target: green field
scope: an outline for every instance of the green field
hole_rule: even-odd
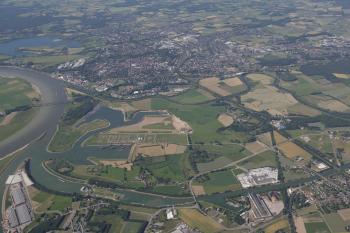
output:
[[[330,233],[330,231],[326,224],[323,222],[312,222],[308,223],[305,223],[305,226],[307,233]]]
[[[41,192],[36,193],[34,197],[33,196],[32,201],[39,203],[39,204],[36,210],[39,212],[44,212],[48,210],[55,211],[64,211],[65,209],[70,207],[72,203],[72,198],[70,197],[55,195],[40,191]]]
[[[344,232],[345,227],[349,225],[350,225],[350,221],[343,221],[339,214],[337,213],[333,213],[329,214],[324,214],[325,220],[331,231],[331,232],[335,233],[339,233]]]
[[[212,144],[214,145],[201,145],[195,146],[195,148],[200,150],[204,150],[211,154],[217,155],[218,157],[212,161],[204,163],[197,163],[197,165],[199,172],[204,172],[216,169],[218,169],[240,159],[244,158],[250,154],[250,152],[248,151],[242,146],[234,144],[216,145]]]
[[[244,141],[247,139],[245,134],[231,131],[227,131],[219,132],[218,129],[222,127],[221,123],[217,119],[219,114],[225,111],[225,107],[212,104],[183,105],[171,102],[165,99],[156,98],[152,100],[152,109],[157,110],[167,110],[181,119],[185,121],[192,127],[193,131],[192,137],[193,143],[199,143],[201,142],[205,143],[217,141],[222,142],[229,142],[233,140]]]
[[[123,219],[118,215],[94,215],[92,219],[91,218],[91,222],[102,222],[107,223],[112,225],[109,231],[107,232],[114,233],[120,233],[122,230],[125,223]]]
[[[210,179],[206,181],[202,183],[201,183],[204,187],[206,194],[210,194],[218,192],[222,192],[230,190],[237,190],[241,188],[240,182],[238,181],[231,170],[232,169],[228,169],[220,171],[214,172],[208,174],[209,178]]]
[[[252,169],[262,167],[268,167],[266,166],[273,167],[277,167],[276,160],[276,154],[272,151],[265,151],[251,158],[241,162],[238,165],[243,167],[247,169]]]
[[[38,95],[38,93],[34,94],[35,92],[31,85],[31,84],[26,81],[19,79],[13,79],[1,78],[0,76],[0,112],[18,107],[27,105],[31,105],[32,101],[31,96],[33,96],[33,97]]]
[[[122,233],[137,233],[141,232],[145,224],[145,222],[144,222],[129,221],[125,223]]]
[[[54,66],[70,61],[77,59],[78,59],[82,56],[76,55],[54,55],[52,56],[34,56],[32,57],[28,56],[21,59],[21,60],[23,63],[27,63],[31,62],[37,65],[39,65],[43,68],[51,67]]]
[[[216,98],[206,91],[201,89],[192,89],[174,97],[171,97],[171,100],[184,104],[196,104],[201,103],[212,100]]]
[[[66,151],[72,148],[75,142],[82,136],[91,131],[93,131],[102,128],[108,127],[109,123],[108,121],[102,120],[97,119],[91,122],[81,124],[78,128],[73,125],[69,125],[62,123],[60,124],[58,129],[52,140],[49,145],[49,150],[55,152],[61,152]]]
[[[183,189],[181,183],[185,182],[189,176],[193,175],[194,173],[189,162],[187,153],[181,155],[177,155],[161,157],[154,157],[144,158],[135,162],[134,165],[130,171],[125,169],[110,166],[96,165],[80,165],[74,166],[74,169],[71,175],[74,177],[86,179],[92,178],[122,185],[131,188],[144,188],[145,184],[138,179],[141,170],[146,170],[150,174],[147,179],[155,184],[155,185],[150,191],[163,194],[174,195],[179,195],[188,194],[188,191]]]

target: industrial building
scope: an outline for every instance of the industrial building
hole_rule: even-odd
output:
[[[34,218],[34,214],[32,210],[31,202],[28,195],[27,187],[33,184],[27,176],[24,171],[20,171],[15,174],[10,176],[9,176],[6,182],[8,193],[6,194],[10,197],[11,205],[7,208],[6,213],[3,220],[3,227],[5,230],[5,232],[22,232],[25,227],[32,222]]]
[[[264,168],[260,168],[249,170],[248,172],[237,175],[237,178],[240,182],[243,188],[245,188],[269,184],[278,183],[278,169],[269,167],[262,167]]]

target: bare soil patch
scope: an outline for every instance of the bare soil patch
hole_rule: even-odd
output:
[[[178,117],[177,117],[174,115],[172,115],[172,123],[174,128],[179,132],[192,132],[192,129],[188,123],[182,120]]]
[[[197,196],[201,195],[205,195],[206,194],[203,186],[201,185],[193,185],[192,187],[193,193]]]
[[[295,220],[296,232],[301,233],[307,233],[305,226],[304,221],[302,217],[295,217]]]
[[[207,78],[200,80],[199,84],[212,92],[213,92],[221,96],[226,96],[231,95],[231,93],[219,87],[219,85],[220,79],[216,77],[210,77],[212,78]]]
[[[181,154],[185,152],[186,148],[186,146],[179,145],[175,144],[158,144],[154,145],[150,144],[141,144],[143,145],[138,145],[136,149],[138,151],[135,153],[152,157],[155,156],[161,156],[168,155]]]
[[[245,148],[249,151],[254,154],[255,153],[261,152],[262,150],[266,149],[266,146],[265,146],[261,143],[257,141],[253,142],[245,144]]]
[[[278,145],[278,149],[282,151],[285,156],[291,159],[296,159],[297,157],[301,157],[305,160],[308,161],[310,160],[312,156],[306,151],[297,145],[292,142],[288,141]]]
[[[17,112],[13,112],[5,116],[3,120],[0,122],[0,126],[4,126],[10,124],[14,118],[17,114]]]
[[[237,77],[233,77],[235,78],[229,78],[222,81],[227,85],[231,87],[235,87],[238,86],[243,85],[243,82]]]
[[[249,108],[255,111],[268,111],[272,115],[288,115],[288,108],[298,103],[298,102],[291,94],[282,92],[276,88],[272,86],[266,86],[259,88],[255,89],[242,96],[241,99],[245,107]]]
[[[234,121],[233,117],[229,115],[226,113],[221,113],[218,118],[218,120],[223,126],[227,127],[231,125]]]

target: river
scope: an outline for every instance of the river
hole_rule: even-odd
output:
[[[52,79],[49,75],[30,70],[11,67],[0,67],[0,76],[15,77],[25,79],[38,87],[42,94],[42,101],[44,104],[39,110],[35,118],[24,128],[0,144],[0,154],[3,156],[16,150],[33,141],[25,150],[19,152],[16,157],[0,176],[0,196],[2,197],[8,175],[13,174],[18,166],[24,162],[27,158],[31,158],[31,173],[35,180],[41,184],[52,190],[69,193],[80,192],[81,186],[80,184],[64,181],[48,173],[42,166],[42,162],[52,158],[65,158],[71,162],[80,164],[89,163],[86,159],[90,156],[109,159],[114,158],[125,159],[129,156],[130,146],[91,146],[83,147],[80,143],[97,131],[91,132],[79,139],[72,149],[63,153],[51,153],[46,150],[47,146],[55,132],[61,116],[64,110],[64,104],[67,100],[64,89],[64,84],[57,80]],[[86,122],[92,121],[96,119],[106,119],[111,123],[109,128],[133,124],[140,121],[146,115],[163,114],[160,112],[139,112],[129,121],[124,121],[124,116],[122,112],[104,107],[100,107],[97,111],[85,118]],[[160,206],[178,204],[191,201],[191,198],[155,197],[151,194],[141,193],[124,190],[118,190],[118,193],[124,194],[123,201],[131,203],[157,206],[156,203]],[[44,133],[46,134],[38,140],[35,140]],[[44,103],[52,103],[47,105]]]

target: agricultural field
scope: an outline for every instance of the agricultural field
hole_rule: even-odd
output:
[[[295,160],[300,158],[304,160],[305,161],[310,161],[312,157],[312,155],[296,144],[294,142],[290,141],[286,138],[280,134],[276,131],[274,131],[274,136],[277,147],[286,157],[292,160]]]
[[[185,146],[174,144],[143,144],[141,145],[136,145],[135,152],[136,154],[140,154],[144,156],[162,156],[166,155],[183,154],[185,151],[187,147]]]
[[[61,124],[59,125],[56,133],[50,143],[48,147],[50,151],[55,152],[61,152],[66,151],[72,148],[74,144],[78,141],[79,138],[83,136],[89,132],[108,127],[110,123],[105,120],[101,120],[97,119],[90,122],[82,123],[80,126]]]
[[[63,212],[66,208],[70,208],[72,204],[72,198],[70,197],[61,196],[47,193],[39,190],[33,187],[29,187],[30,198],[31,198],[34,209],[36,213],[44,213],[48,211],[58,211]]]
[[[340,79],[350,79],[350,74],[337,73],[333,73],[334,76]]]
[[[33,104],[37,104],[41,97],[38,88],[33,86],[26,81],[19,79],[9,79],[0,77],[0,141],[1,141],[10,136],[25,126],[33,119],[37,112],[37,109],[31,108]]]
[[[284,93],[272,85],[274,78],[264,74],[247,74],[247,79],[255,85],[252,90],[240,97],[244,106],[255,111],[266,111],[273,115],[288,115],[288,108],[298,104],[298,102],[293,96],[288,93]]]
[[[263,152],[263,151],[267,150],[268,147],[262,143],[258,141],[253,141],[255,142],[246,143],[245,146],[246,150],[252,153],[252,154],[259,153]]]
[[[170,98],[173,101],[183,104],[195,104],[207,102],[215,99],[215,97],[209,92],[203,89],[199,88],[197,89],[191,89],[182,93],[181,94]]]
[[[125,118],[128,119],[132,118],[133,114],[139,111],[147,111],[151,110],[151,102],[152,102],[150,98],[146,98],[146,99],[137,100],[125,102],[123,101],[116,101],[102,100],[102,103],[110,108],[120,110],[124,113]]]
[[[166,110],[180,118],[183,121],[187,122],[193,131],[191,135],[192,141],[194,144],[201,143],[208,143],[217,141],[222,142],[230,142],[233,140],[243,141],[247,140],[247,136],[244,132],[222,131],[223,132],[218,131],[223,125],[217,120],[219,114],[225,111],[225,107],[207,103],[206,104],[188,105],[183,105],[171,102],[164,99],[157,98],[152,100],[152,109],[157,110]]]
[[[0,112],[3,112],[20,107],[27,106],[31,106],[34,99],[40,100],[40,93],[38,89],[26,81],[19,79],[15,79],[1,78],[0,76]]]
[[[199,84],[204,88],[217,95],[222,96],[227,96],[237,94],[244,91],[246,88],[245,84],[239,79],[241,78],[236,77],[225,79],[221,79],[214,77],[210,77],[212,78],[207,78],[200,80]]]
[[[272,142],[271,133],[269,132],[265,133],[262,134],[258,135],[257,136],[257,140],[264,144],[268,146],[272,146]]]
[[[253,157],[238,163],[239,166],[249,170],[261,167],[277,167],[276,156],[275,152],[269,150],[261,153],[260,153]]]
[[[183,182],[185,182],[188,178],[194,174],[190,164],[189,159],[187,154],[180,155],[173,155],[153,157],[142,157],[131,163],[122,163],[126,161],[96,161],[96,165],[74,165],[74,170],[68,175],[82,179],[95,179],[121,185],[130,188],[140,189],[141,188],[145,188],[145,183],[149,184],[148,190],[157,193],[172,195],[184,195],[189,193],[181,187]]]
[[[335,112],[346,112],[350,111],[349,105],[350,103],[350,87],[342,83],[332,83],[323,77],[317,76],[317,78],[312,76],[308,76],[300,72],[294,71],[290,74],[297,79],[291,82],[287,81],[281,81],[280,83],[281,87],[288,89],[292,93],[305,102],[316,107]]]
[[[173,115],[166,114],[161,116],[145,116],[140,122],[133,124],[107,130],[91,137],[86,142],[87,145],[107,145],[130,144],[136,145],[134,153],[144,154],[148,156],[156,156],[172,154],[178,154],[184,152],[188,143],[186,133],[193,131],[190,126],[184,121]]]
[[[219,192],[222,192],[230,190],[237,190],[241,188],[241,184],[240,183],[231,169],[225,169],[227,170],[223,170],[209,173],[202,178],[197,179],[198,184],[202,185],[206,194],[211,194]]]
[[[312,155],[303,149],[299,146],[292,142],[288,141],[280,144],[278,144],[278,149],[288,158],[294,160],[300,158],[301,158],[306,161],[310,161],[312,157]]]
[[[42,56],[27,56],[20,59],[21,62],[26,63],[32,63],[37,66],[43,69],[56,66],[61,64],[67,62],[79,59],[83,57],[80,55],[70,54],[72,55],[67,54],[69,55],[62,55]]]
[[[221,113],[218,117],[218,121],[225,127],[227,127],[231,125],[234,121],[233,117],[230,115],[226,113]]]
[[[333,149],[332,141],[329,136],[330,135],[322,134],[320,135],[311,135],[302,137],[306,143],[310,145],[318,150],[323,152],[326,153],[332,153],[334,152]]]
[[[204,233],[212,233],[219,232],[223,230],[223,226],[208,216],[206,216],[194,209],[180,209],[178,210],[179,214],[179,217],[187,224],[192,228],[197,229]]]
[[[296,226],[297,228],[297,232],[316,233],[331,233],[331,232],[328,226],[324,221],[324,219],[321,215],[321,214],[317,209],[316,207],[312,206],[302,209],[297,211],[297,213],[295,217]]]
[[[344,213],[340,213],[344,211],[344,210],[341,210],[336,213],[325,214],[324,216],[325,220],[331,231],[331,232],[338,233],[344,232],[345,227],[349,225],[350,225],[350,222],[348,209],[345,210],[346,211],[347,211],[346,215],[344,217]]]
[[[204,172],[220,168],[238,160],[243,159],[251,154],[250,152],[246,150],[243,146],[232,144],[228,144],[224,145],[209,145],[195,146],[194,148],[199,150],[203,150],[216,157],[214,160],[207,162],[196,163],[199,172]]]
[[[265,228],[264,231],[266,233],[274,233],[280,230],[283,230],[285,232],[290,232],[290,230],[289,223],[287,219],[282,219],[278,221],[273,223]]]

